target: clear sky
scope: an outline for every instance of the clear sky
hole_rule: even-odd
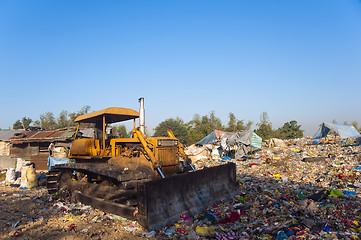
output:
[[[267,112],[275,129],[287,122],[295,119],[309,135],[313,135],[320,123],[335,119],[339,122],[361,121],[360,103],[361,77],[361,0],[264,0],[220,1],[203,0],[141,1],[55,1],[1,0],[0,5],[0,78],[1,84],[0,101],[0,128],[12,127],[15,121],[25,116],[37,121],[41,113],[52,112],[57,117],[61,110],[78,111],[82,106],[89,105],[93,111],[113,106],[139,109],[138,98],[145,97],[146,123],[151,130],[165,119],[179,117],[188,122],[196,114],[205,115],[213,111],[226,125],[229,112],[233,112],[238,119],[250,120],[257,123],[262,112]]]

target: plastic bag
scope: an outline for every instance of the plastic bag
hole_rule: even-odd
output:
[[[24,166],[26,167],[22,167],[21,170],[21,180],[20,187],[23,188],[27,188],[27,179],[26,175],[27,169],[30,167],[28,166]]]
[[[33,188],[37,187],[38,183],[37,184],[37,179],[35,169],[31,166],[30,165],[26,171],[27,185],[28,188]]]
[[[6,173],[6,177],[5,182],[7,184],[12,184],[16,181],[16,177],[15,170],[14,168],[8,168]]]

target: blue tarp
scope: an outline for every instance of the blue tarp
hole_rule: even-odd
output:
[[[196,143],[195,144],[196,146],[200,145],[213,144],[225,136],[222,134],[227,134],[227,138],[233,137],[237,138],[237,139],[242,136],[247,135],[247,141],[249,141],[250,142],[245,145],[251,145],[258,148],[261,148],[262,140],[262,138],[260,137],[255,133],[249,130],[247,130],[239,132],[225,132],[218,130],[214,130],[208,135]],[[244,138],[242,141],[245,142]]]
[[[50,172],[51,167],[59,164],[65,164],[70,162],[69,159],[70,158],[57,158],[51,157],[49,154],[48,161],[48,168]]]
[[[322,123],[321,127],[319,128],[313,138],[316,139],[321,138],[327,136],[327,135],[331,130],[338,134],[342,139],[347,138],[353,137],[358,138],[356,137],[361,137],[360,133],[356,130],[356,128],[352,126],[335,123]]]
[[[216,142],[218,140],[216,136],[215,131],[212,131],[211,133],[196,143],[195,144],[196,146],[199,145],[212,144]]]

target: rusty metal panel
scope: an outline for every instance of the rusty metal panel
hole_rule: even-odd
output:
[[[27,143],[22,143],[24,144],[13,144],[10,148],[10,156],[13,157],[25,157],[34,156],[39,154],[39,146],[35,145],[31,145]]]
[[[48,170],[48,162],[47,160],[49,156],[49,153],[42,153],[36,156],[31,156],[30,158],[30,162],[35,164],[35,169],[38,170]]]
[[[40,131],[36,134],[34,134],[34,135],[30,137],[33,138],[37,138],[35,139],[42,138],[50,138],[57,137],[62,135],[64,131],[58,131],[50,130],[48,131]]]
[[[180,214],[188,214],[193,215],[220,200],[231,196],[236,193],[236,167],[234,163],[203,169],[195,172],[191,172],[177,175],[163,179],[147,182],[142,185],[138,186],[139,192],[139,200],[138,207],[139,211],[138,222],[144,227],[150,230],[161,228],[179,219]]]

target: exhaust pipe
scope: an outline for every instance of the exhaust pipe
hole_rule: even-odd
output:
[[[143,134],[145,134],[145,115],[144,102],[144,98],[142,97],[140,98],[139,99],[140,104],[139,117],[139,123],[140,129]]]

